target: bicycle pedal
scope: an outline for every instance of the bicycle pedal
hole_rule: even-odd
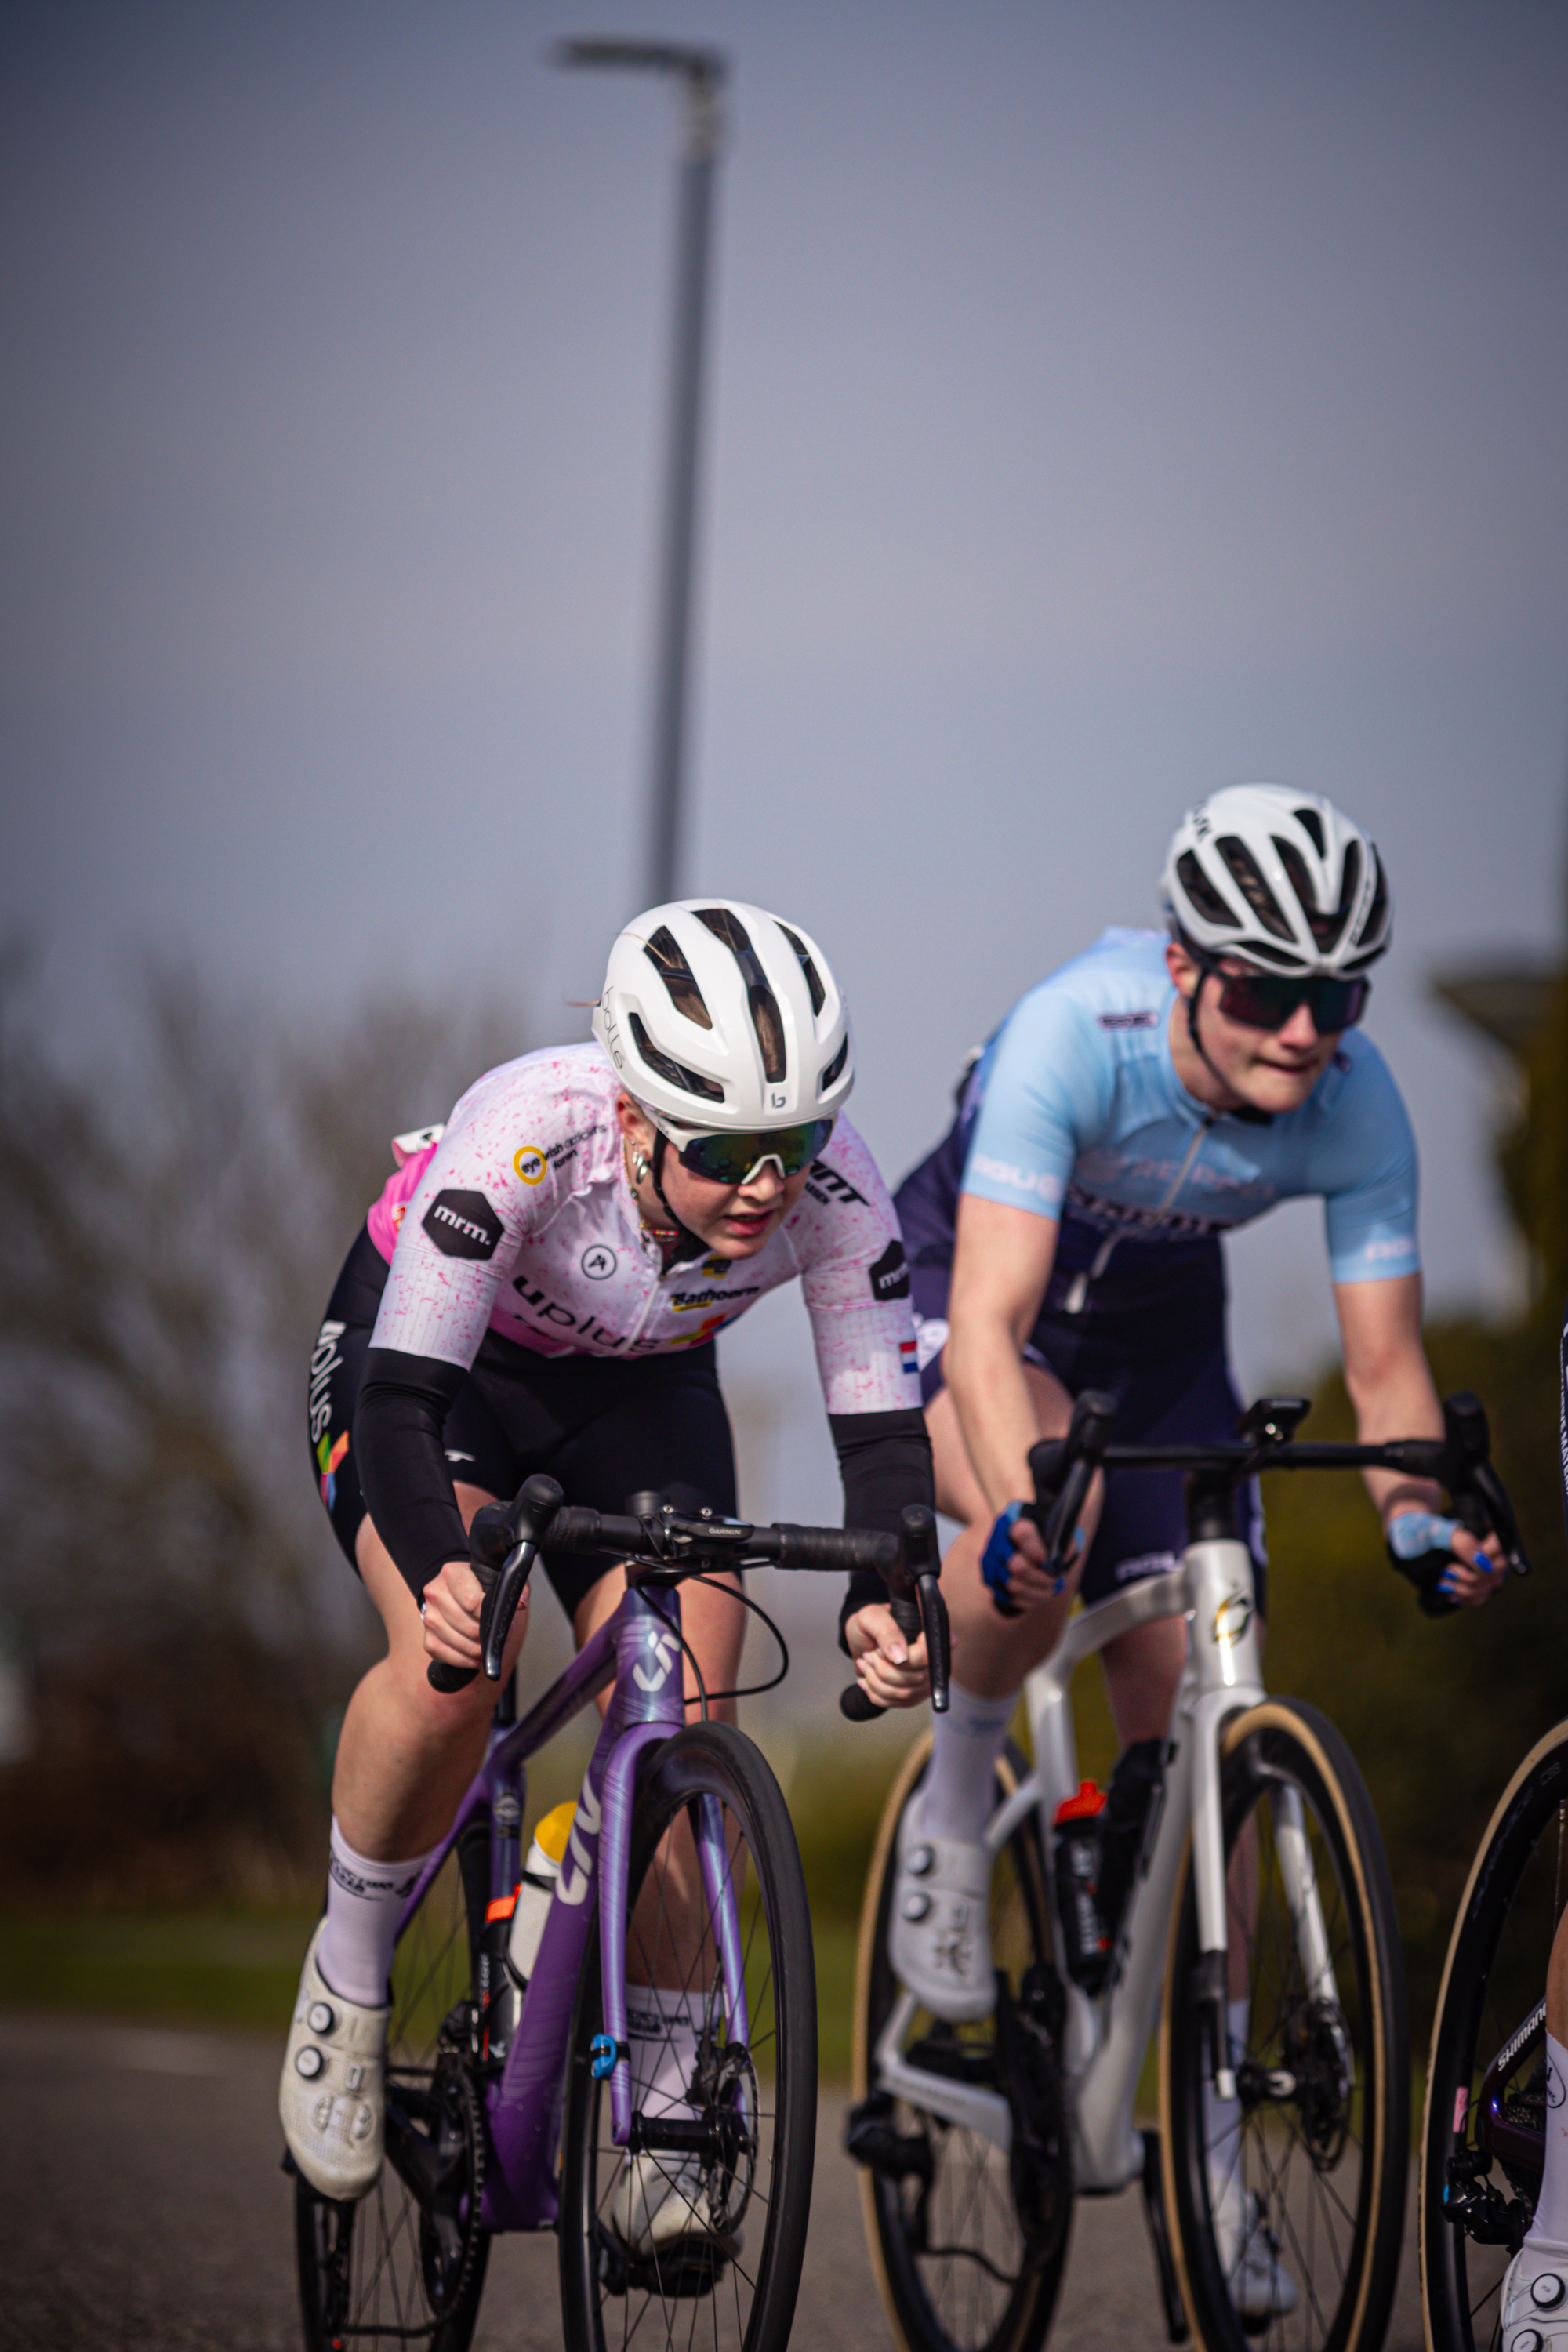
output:
[[[923,2134],[900,2134],[893,2124],[892,2103],[886,2094],[873,2094],[849,2111],[843,2141],[847,2155],[879,2176],[895,2181],[915,2177],[928,2187],[933,2178],[934,2159],[929,2138]]]
[[[735,2249],[734,2244],[701,2236],[672,2240],[656,2252],[634,2253],[612,2231],[601,2227],[598,2232],[599,2282],[605,2294],[619,2297],[633,2292],[657,2298],[699,2298],[710,2294],[725,2274]]]

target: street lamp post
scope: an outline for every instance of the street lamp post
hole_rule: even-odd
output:
[[[669,436],[655,681],[648,905],[662,904],[675,896],[680,837],[690,658],[690,625],[699,485],[699,441],[713,180],[721,128],[725,59],[718,51],[681,44],[590,38],[563,42],[556,52],[557,63],[573,68],[621,68],[658,72],[679,79],[685,99],[670,394]]]

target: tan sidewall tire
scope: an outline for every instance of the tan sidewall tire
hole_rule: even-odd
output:
[[[1172,2062],[1171,2027],[1178,1945],[1191,1864],[1191,1831],[1189,1827],[1168,1928],[1166,1965],[1162,1996],[1158,2073],[1163,2193],[1171,2254],[1194,2352],[1226,2352],[1205,2335],[1189,2274],[1176,2193],[1170,2087]],[[1374,1916],[1362,1871],[1358,1828],[1344,1809],[1338,1769],[1327,1757],[1306,1717],[1283,1701],[1268,1700],[1231,1718],[1220,1742],[1222,1762],[1250,1735],[1267,1727],[1286,1730],[1314,1760],[1339,1822],[1363,1916]],[[1372,1979],[1373,2057],[1384,2104],[1388,2080],[1388,2053],[1385,2044],[1387,1992],[1381,1978],[1379,1955],[1373,1942],[1368,1955]],[[1372,2264],[1363,2263],[1357,2303],[1342,2352],[1360,2352],[1365,2308],[1372,2284]],[[1374,2169],[1366,2237],[1368,2245],[1375,2245],[1383,2202],[1382,2160]]]
[[[868,2021],[878,1920],[886,1874],[892,1865],[899,1819],[931,1754],[932,1739],[929,1731],[913,1744],[891,1788],[879,1827],[867,1882],[858,1933],[852,2040],[852,2095],[857,2104],[867,2096],[869,2085],[870,2042]],[[874,2179],[868,2166],[858,2167],[865,2232],[871,2266],[890,2333],[900,2352],[920,2352],[909,2341],[887,2273],[877,2213]],[[1005,1748],[996,1760],[995,1776],[1007,1795],[1018,1786],[1017,1776]]]
[[[1503,1823],[1526,1783],[1547,1757],[1568,1742],[1567,1720],[1556,1726],[1540,1739],[1517,1769],[1498,1802],[1477,1849],[1457,1911],[1443,1969],[1428,2053],[1419,2144],[1418,2238],[1423,2326],[1427,2352],[1436,2352],[1427,2290],[1427,2148],[1432,2119],[1433,2084],[1438,2041],[1456,1958],[1480,1873],[1489,1858]]]
[[[870,2057],[868,2019],[877,1925],[884,1880],[892,1860],[898,1822],[910,1795],[926,1766],[933,1743],[929,1731],[913,1744],[892,1786],[878,1829],[860,1918],[854,2002],[852,2053],[852,2095],[857,2104],[868,2095]],[[884,2263],[877,2213],[874,2178],[868,2167],[858,2166],[864,2227],[871,2265],[889,2327],[900,2352],[914,2352],[903,2332]]]

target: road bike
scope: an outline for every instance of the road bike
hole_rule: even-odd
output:
[[[1237,1536],[1236,1491],[1258,1471],[1384,1466],[1438,1480],[1472,1505],[1489,1447],[1484,1414],[1473,1397],[1448,1401],[1445,1438],[1362,1445],[1295,1443],[1306,1400],[1269,1397],[1252,1405],[1228,1444],[1120,1446],[1108,1443],[1114,1400],[1085,1393],[1066,1439],[1033,1450],[1037,1515],[1058,1572],[1095,1468],[1185,1470],[1187,1542],[1179,1563],[1079,1612],[1026,1687],[1034,1764],[1008,1744],[987,1829],[996,2006],[980,2025],[944,2024],[899,1983],[887,1955],[901,1818],[921,1783],[930,1741],[915,1748],[893,1790],[878,1839],[861,1924],[849,2152],[859,2160],[870,2253],[891,2329],[903,2352],[1033,2352],[1046,2338],[1066,2263],[1073,2200],[1142,2184],[1170,2340],[1233,2352],[1257,2335],[1290,2352],[1375,2352],[1386,2327],[1400,2258],[1408,2168],[1409,2063],[1402,1959],[1387,1867],[1367,1790],[1342,1738],[1313,1706],[1266,1694],[1261,1676],[1252,1556]],[[1188,1656],[1165,1740],[1144,1745],[1142,1806],[1122,1809],[1124,1901],[1085,1938],[1072,1802],[1079,1785],[1068,1691],[1074,1667],[1127,1630],[1173,1615],[1189,1621]],[[1134,2128],[1134,2099],[1158,2015],[1158,2130]]]
[[[798,1853],[784,1801],[763,1756],[736,1727],[709,1717],[710,1695],[681,1633],[680,1582],[754,1564],[816,1570],[879,1569],[905,1611],[918,1601],[939,1656],[946,1656],[932,1514],[906,1509],[900,1536],[678,1516],[653,1496],[634,1496],[624,1517],[565,1505],[553,1481],[532,1477],[511,1506],[489,1506],[475,1517],[471,1555],[488,1591],[481,1627],[486,1674],[498,1680],[507,1632],[539,1549],[624,1559],[628,1588],[614,1613],[521,1721],[504,1694],[485,1762],[405,1903],[394,1967],[386,2081],[386,2159],[378,2183],[362,2201],[335,2202],[297,2179],[297,2256],[309,2352],[372,2340],[462,2352],[473,2336],[491,2236],[505,2230],[556,2230],[565,2341],[598,2352],[609,2337],[648,2347],[700,2341],[735,2352],[784,2352],[793,2318],[809,2215],[817,2092],[814,1948]],[[510,1920],[520,1883],[526,1760],[613,1685],[527,1979],[509,1960]],[[627,2010],[641,1986],[684,1997],[695,2052],[679,2047],[679,2096],[637,2103]],[[700,1721],[687,1723],[682,1654],[697,1676]],[[672,2194],[679,2229],[661,2237],[645,2223]],[[430,1679],[450,1689],[471,1675],[437,1664]]]
[[[1432,2352],[1475,2352],[1498,2341],[1502,2274],[1530,2226],[1542,2180],[1547,2115],[1563,2095],[1547,2069],[1544,1992],[1549,1956],[1568,1891],[1568,1725],[1565,1721],[1550,1730],[1527,1755],[1503,1792],[1478,1849],[1452,1930],[1434,2023],[1421,2136],[1419,2245],[1426,2342]]]

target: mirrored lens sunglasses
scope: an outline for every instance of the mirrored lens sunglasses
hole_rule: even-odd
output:
[[[795,1175],[818,1157],[832,1134],[835,1119],[824,1118],[770,1131],[669,1136],[682,1167],[711,1182],[735,1187],[749,1181],[766,1160],[774,1160],[784,1180]]]
[[[1211,963],[1220,980],[1219,1008],[1225,1016],[1241,1024],[1273,1033],[1283,1028],[1301,1003],[1307,1003],[1319,1035],[1335,1034],[1360,1023],[1371,991],[1371,981],[1364,977],[1300,976],[1252,971],[1230,975]]]

